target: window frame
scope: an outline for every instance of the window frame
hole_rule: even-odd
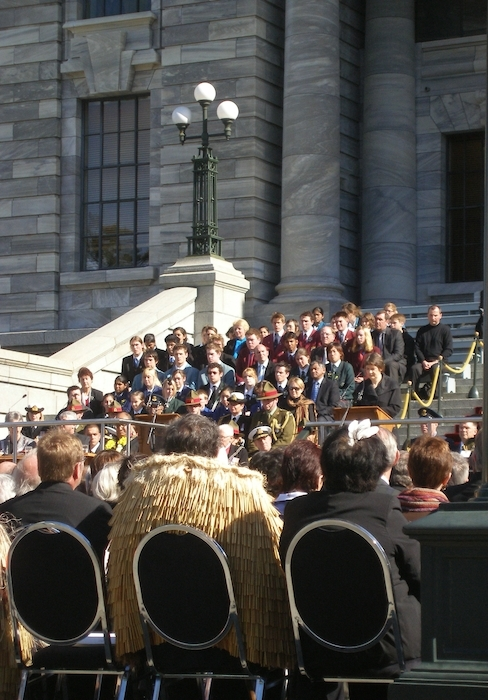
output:
[[[151,10],[151,0],[84,0],[83,11],[83,19],[89,19],[142,12]]]
[[[80,271],[93,271],[147,267],[149,262],[150,153],[150,95],[143,94],[83,101],[82,107],[82,150],[80,263]],[[123,129],[120,122],[122,110],[121,104],[134,102],[134,129]],[[133,158],[124,160],[121,154],[122,139],[120,134],[133,134]],[[104,129],[105,120],[110,108],[106,109],[104,105],[117,103],[117,129]],[[90,131],[89,111],[95,104],[99,105],[99,131]],[[111,137],[111,142],[115,143],[116,161],[105,161],[104,148],[107,137]],[[113,235],[107,234],[107,218],[110,214],[115,219]],[[147,102],[144,127],[140,129],[141,115],[140,103]],[[99,138],[99,150],[90,152],[89,140]],[[125,220],[133,229],[126,234],[121,233],[121,222]],[[93,229],[98,233],[90,235],[89,214],[93,216]],[[127,196],[121,196],[121,192],[125,187]],[[131,170],[134,179],[131,184]],[[116,195],[109,195],[116,190]],[[142,132],[148,136],[141,137]],[[130,138],[125,141],[130,144]]]

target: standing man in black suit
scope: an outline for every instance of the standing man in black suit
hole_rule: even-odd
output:
[[[405,377],[408,379],[410,375],[410,370],[416,361],[415,348],[415,339],[408,333],[404,327],[406,321],[406,317],[403,314],[397,313],[391,316],[389,320],[390,328],[401,332],[404,343],[404,356],[406,364],[406,372]]]
[[[401,331],[388,327],[385,311],[381,310],[375,315],[375,328],[372,333],[373,344],[381,350],[381,354],[385,364],[385,374],[393,379],[400,385],[406,373],[405,347]]]
[[[333,421],[333,409],[340,404],[340,395],[338,383],[325,377],[325,365],[317,361],[313,361],[310,366],[311,381],[306,396],[315,402],[316,407],[319,418],[328,421]]]
[[[38,468],[41,483],[34,490],[9,500],[0,505],[0,513],[8,513],[21,522],[24,526],[45,520],[56,521],[70,525],[78,530],[88,538],[102,561],[107,541],[112,510],[109,505],[75,490],[81,482],[84,465],[83,448],[80,441],[74,436],[61,429],[52,429],[39,441],[37,450]]]
[[[265,381],[269,381],[273,383],[276,364],[270,360],[270,351],[264,343],[260,343],[253,351],[256,358],[256,364],[254,368],[257,374],[258,382]]]
[[[121,374],[125,376],[132,385],[133,380],[136,375],[143,371],[144,367],[143,368],[142,358],[144,350],[143,342],[140,336],[133,336],[130,340],[130,346],[133,353],[123,358],[122,365]]]

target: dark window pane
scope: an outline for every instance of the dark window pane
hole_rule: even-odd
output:
[[[486,34],[486,0],[416,0],[416,40],[420,42],[482,34]]]
[[[149,143],[150,131],[143,131],[138,133],[138,162],[142,163],[149,162]]]
[[[126,167],[120,168],[120,173],[119,196],[120,199],[135,199],[135,167],[130,166]],[[147,190],[146,195],[147,197]]]
[[[97,236],[98,238],[100,227],[100,207],[97,203],[96,205],[88,205],[85,209],[85,227],[86,235],[90,236]]]
[[[117,188],[118,171],[117,168],[111,168],[102,170],[102,197],[103,201],[116,200],[118,195]]]
[[[94,135],[88,137],[86,141],[86,151],[85,155],[87,167],[92,168],[99,168],[101,164],[101,137],[98,135]]]
[[[484,133],[467,133],[450,136],[447,140],[448,151],[447,202],[447,276],[449,282],[477,281],[482,279],[483,255],[484,182]]]
[[[120,109],[120,131],[134,131],[135,127],[135,122],[136,104],[135,100],[125,100],[121,102]]]
[[[85,18],[90,18],[130,13],[134,12],[147,11],[151,9],[151,0],[85,0]]]
[[[149,228],[149,200],[139,201],[137,205],[137,231],[140,233],[148,232]]]
[[[120,235],[134,232],[134,206],[135,206],[133,202],[124,202],[119,204],[119,233]]]
[[[450,196],[450,206],[455,207],[460,207],[464,206],[464,178],[462,173],[451,173],[448,180],[449,184]]]
[[[87,109],[87,134],[99,133],[101,129],[101,102],[89,102]]]
[[[95,238],[89,238],[85,239],[85,252],[84,256],[85,262],[85,270],[95,270],[99,269],[99,241],[98,236]]]
[[[114,204],[107,204],[103,205],[103,223],[102,232],[103,236],[114,235],[117,233],[117,204],[113,203]]]
[[[135,132],[133,131],[131,132],[125,132],[121,133],[120,138],[120,163],[133,163],[135,160]]]
[[[104,116],[103,129],[105,133],[110,133],[117,132],[119,128],[118,109],[119,105],[118,101],[105,101],[104,104]]]
[[[117,252],[117,239],[113,237],[108,237],[103,239],[102,244],[102,268],[106,269],[118,267]]]
[[[137,266],[144,266],[148,264],[149,260],[149,234],[141,234],[143,235],[138,235],[137,240],[136,263]]]
[[[108,134],[104,135],[103,142],[103,165],[110,165],[117,164],[118,160],[118,139],[119,137],[117,133],[112,134]]]
[[[137,189],[137,198],[143,198],[148,196],[149,188],[149,165],[145,165],[143,166],[139,166],[138,170]]]
[[[86,202],[95,202],[99,201],[100,197],[100,170],[96,169],[87,171],[86,178]]]
[[[132,236],[121,236],[119,240],[119,267],[134,267],[134,240]]]

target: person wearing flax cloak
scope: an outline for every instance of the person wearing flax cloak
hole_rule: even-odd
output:
[[[280,564],[278,546],[281,529],[280,518],[264,488],[262,474],[244,467],[224,465],[216,461],[219,443],[218,427],[211,420],[197,415],[187,415],[169,425],[167,430],[164,455],[156,454],[138,463],[125,482],[125,488],[111,519],[110,554],[108,569],[108,590],[110,610],[117,641],[117,655],[123,658],[144,648],[132,574],[132,560],[137,545],[147,532],[161,525],[176,523],[197,527],[216,540],[223,548],[228,558],[249,661],[270,668],[289,668],[293,663],[293,642],[284,576]],[[232,656],[237,656],[237,649],[231,633],[218,645]],[[168,645],[163,643],[158,649],[162,653],[169,652]]]
[[[5,526],[0,521],[0,641],[0,700],[13,700],[17,698],[20,679],[20,672],[16,664],[14,652],[13,632],[9,616],[6,582],[5,566],[10,545],[10,539]],[[22,626],[19,630],[23,657],[28,664],[34,650],[34,639]]]

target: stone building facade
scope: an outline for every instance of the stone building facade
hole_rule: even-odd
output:
[[[421,39],[414,0],[119,0],[1,0],[0,13],[0,345],[17,347],[38,332],[44,341],[60,345],[106,323],[161,291],[159,274],[186,254],[192,219],[192,156],[197,154],[197,141],[181,146],[170,114],[179,103],[193,108],[194,123],[187,134],[199,134],[201,109],[193,100],[194,86],[208,80],[217,88],[217,101],[209,107],[211,133],[222,131],[214,109],[220,100],[233,99],[241,110],[230,140],[215,138],[211,141],[219,161],[219,233],[223,238],[223,254],[251,283],[245,316],[260,322],[278,307],[291,315],[315,303],[331,309],[346,298],[371,307],[390,299],[402,304],[472,298],[482,285],[473,270],[454,276],[447,260],[458,255],[459,236],[467,238],[466,259],[474,249],[472,229],[453,230],[457,219],[480,214],[453,211],[448,164],[452,135],[483,134],[485,122],[486,26],[485,16],[444,38]]]

